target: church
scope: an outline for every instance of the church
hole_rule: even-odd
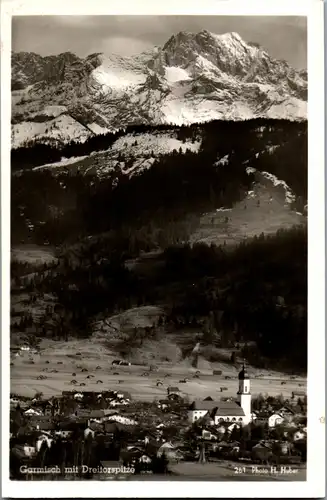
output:
[[[188,413],[189,421],[193,423],[207,415],[210,417],[213,425],[217,425],[223,422],[237,423],[240,425],[247,425],[252,420],[251,407],[250,378],[243,363],[242,371],[240,371],[238,376],[239,384],[236,401],[229,402],[206,400],[195,400],[190,406]]]

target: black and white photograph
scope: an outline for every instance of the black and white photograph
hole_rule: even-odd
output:
[[[8,358],[9,403],[8,408],[8,478],[24,490],[26,483],[114,481],[122,483],[163,482],[239,482],[306,483],[310,432],[318,426],[323,439],[324,415],[320,414],[309,429],[307,417],[310,412],[308,338],[317,335],[317,349],[323,348],[323,324],[314,330],[308,322],[308,247],[309,182],[310,170],[324,165],[309,161],[308,114],[308,18],[303,15],[187,15],[130,15],[124,14],[66,15],[64,10],[55,15],[13,15],[11,19],[10,86],[10,146],[8,223],[10,227]],[[324,401],[324,380],[315,379],[316,397]],[[323,170],[315,178],[323,180]]]

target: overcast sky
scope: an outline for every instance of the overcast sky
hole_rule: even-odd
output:
[[[12,50],[17,51],[32,51],[44,56],[69,51],[82,57],[95,52],[113,53],[123,55],[132,55],[148,49],[155,45],[160,46],[164,44],[171,35],[183,30],[197,32],[206,29],[217,34],[233,31],[238,33],[245,41],[258,43],[264,47],[271,56],[280,59],[284,59],[295,68],[303,69],[307,68],[307,33],[305,17],[259,16],[17,16],[13,18],[12,35]]]

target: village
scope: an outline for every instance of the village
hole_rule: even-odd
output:
[[[187,379],[182,379],[177,386],[166,379],[156,381],[166,395],[146,401],[134,397],[132,391],[96,385],[93,390],[87,390],[84,383],[77,384],[78,377],[83,374],[86,380],[96,380],[96,376],[83,369],[73,375],[71,390],[63,390],[61,395],[46,397],[39,391],[32,398],[12,393],[10,397],[10,477],[15,480],[52,479],[136,479],[165,477],[171,479],[193,476],[200,479],[208,474],[215,480],[242,472],[251,471],[259,475],[266,470],[272,474],[282,470],[305,471],[300,480],[305,480],[307,431],[307,400],[305,390],[293,391],[288,396],[263,394],[256,390],[256,379],[252,380],[244,362],[235,380],[228,380],[236,396],[217,395],[192,398],[178,386],[187,384]],[[114,359],[112,370],[123,362]],[[220,372],[220,380],[231,379]],[[202,376],[198,370],[193,376],[198,379]],[[289,474],[288,480],[296,480],[293,474]],[[44,373],[54,371],[45,366]]]

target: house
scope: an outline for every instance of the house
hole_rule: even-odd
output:
[[[48,433],[53,432],[56,428],[56,427],[52,422],[48,421],[39,421],[35,420],[31,422],[31,424],[36,430],[43,431]]]
[[[59,423],[58,422],[57,429],[59,429],[55,431],[55,435],[65,438],[71,437],[76,431],[81,430],[79,431],[84,431],[88,424],[84,421],[79,422],[69,421],[63,421]]]
[[[178,387],[174,386],[169,386],[167,389],[167,393],[168,395],[175,394],[179,395],[180,391]]]
[[[278,409],[278,413],[282,415],[284,418],[287,417],[291,417],[295,415],[295,411],[289,406],[287,406],[285,405]]]
[[[284,419],[284,417],[278,412],[279,413],[274,413],[268,417],[268,426],[271,428],[275,427],[276,425],[280,425],[283,423]]]
[[[291,444],[287,441],[278,441],[280,448],[280,449],[282,455],[286,455],[290,454],[291,450]]]
[[[73,397],[76,391],[62,391],[62,397],[65,398],[69,398]]]
[[[227,442],[223,440],[221,441],[217,444],[217,449],[220,451],[228,449],[230,446],[231,445]]]
[[[114,439],[115,436],[118,430],[118,427],[116,423],[114,422],[107,421],[103,423],[104,430],[108,438],[113,439]]]
[[[30,408],[24,412],[24,415],[29,416],[39,415],[43,415],[43,412],[41,410],[33,409],[35,408]]]
[[[152,458],[148,455],[144,453],[139,458],[139,462],[145,464],[151,464],[152,462]]]
[[[296,417],[296,413],[291,407],[287,406],[282,406],[282,407],[278,409],[277,413],[281,415],[283,418],[285,423],[286,422],[290,422]]]
[[[60,429],[55,431],[55,435],[64,439],[66,439],[72,436],[73,432],[73,430],[71,429]]]
[[[82,400],[84,397],[83,393],[79,392],[75,393],[73,397],[74,397],[74,399],[78,400]]]
[[[123,465],[127,467],[135,467],[135,465],[139,460],[143,453],[141,450],[125,450],[121,452],[121,458],[123,462]]]
[[[182,396],[180,394],[174,393],[172,393],[168,395],[168,400],[171,402],[182,402],[183,400]]]
[[[120,391],[120,390],[116,392],[116,398],[119,399],[124,399],[126,401],[130,401],[132,398],[131,394],[127,391]]]
[[[222,436],[223,435],[226,433],[227,429],[225,425],[222,424],[220,425],[216,428],[216,432],[220,435]]]
[[[173,444],[170,442],[164,442],[160,447],[157,452],[157,457],[159,458],[165,455],[168,460],[173,461],[177,460],[175,461],[181,460],[183,456],[179,449]]]
[[[252,447],[252,451],[251,452],[253,460],[257,461],[262,462],[269,460],[272,456],[273,455],[272,451],[272,447],[271,443],[267,443],[267,442],[262,441]]]
[[[264,425],[268,425],[271,429],[272,428],[283,423],[285,419],[284,418],[279,412],[273,413],[272,413],[268,411],[265,411],[257,413],[256,418],[256,423]]]
[[[194,401],[190,406],[188,412],[188,417],[190,422],[193,423],[201,419],[208,413],[215,426],[224,422],[238,423],[241,425],[247,425],[252,420],[251,405],[250,380],[244,364],[238,376],[239,384],[236,401],[213,401],[209,400],[201,401]]]
[[[168,399],[164,400],[159,400],[158,404],[158,408],[162,409],[160,410],[165,410],[169,408],[171,405],[171,401]]]
[[[20,401],[19,398],[15,397],[10,397],[10,405],[15,405],[16,407],[19,403],[20,405]]]
[[[29,443],[26,443],[22,444],[16,444],[13,449],[15,455],[22,458],[24,457],[30,459],[35,457],[36,453],[36,447],[33,445]]]
[[[48,401],[44,409],[44,414],[47,416],[53,416],[60,415],[61,412],[60,407],[60,402],[57,400],[53,401]]]
[[[101,424],[97,422],[91,422],[88,427],[84,430],[84,436],[85,440],[90,434],[92,437],[92,439],[95,435],[100,433],[100,434],[104,432],[104,426]]]
[[[293,391],[292,394],[292,399],[298,398],[302,399],[306,397],[306,392],[304,391]]]
[[[218,438],[217,434],[214,433],[210,430],[206,429],[202,429],[202,439],[209,440],[217,440]]]
[[[137,421],[128,417],[127,417],[117,413],[113,415],[109,415],[104,418],[109,421],[113,421],[118,422],[125,425],[137,425],[138,423]]]
[[[105,414],[103,410],[90,410],[88,417],[89,415],[88,425],[90,425],[90,422],[94,421],[97,422],[102,422],[105,417]]]
[[[49,435],[43,434],[41,434],[37,437],[36,442],[36,447],[35,445],[36,452],[39,452],[41,448],[41,446],[45,443],[49,449],[50,448],[51,448],[53,441],[53,437],[52,439]]]
[[[293,440],[296,441],[302,440],[306,438],[306,432],[303,431],[305,430],[297,430],[293,435]]]
[[[255,413],[256,417],[255,420],[257,425],[268,425],[268,420],[271,413],[267,410],[263,410],[259,412],[257,412]]]
[[[227,430],[230,434],[234,429],[240,429],[240,425],[237,423],[235,422],[227,426]]]

